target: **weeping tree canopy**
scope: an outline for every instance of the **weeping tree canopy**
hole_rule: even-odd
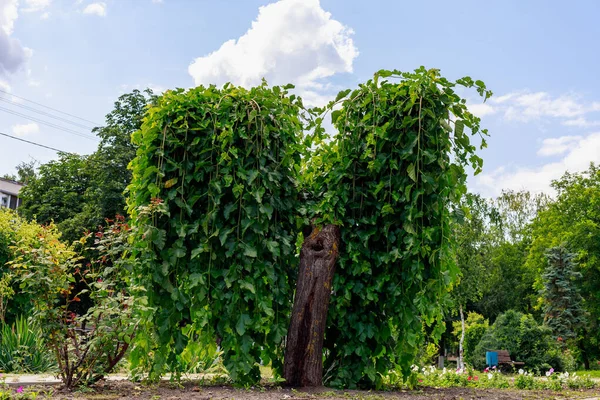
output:
[[[270,363],[276,373],[283,372],[283,341],[288,329],[291,313],[302,233],[307,226],[336,225],[341,238],[323,346],[325,383],[337,386],[377,386],[392,368],[408,370],[427,324],[438,336],[443,330],[443,314],[450,286],[457,275],[450,229],[451,210],[465,192],[466,166],[480,172],[482,164],[469,135],[487,135],[453,88],[457,85],[475,88],[485,100],[491,95],[482,82],[464,78],[452,83],[439,75],[439,71],[421,68],[412,73],[381,71],[357,89],[342,91],[333,102],[321,109],[305,109],[300,98],[288,92],[293,86],[269,87],[265,83],[250,90],[226,84],[221,90],[214,86],[165,92],[148,111],[141,130],[133,135],[138,154],[132,163],[133,177],[128,205],[135,225],[138,264],[133,276],[139,290],[139,307],[142,324],[132,356],[133,368],[155,379],[168,369],[177,371],[177,357],[190,342],[221,343],[224,363],[232,379],[239,384],[253,384],[260,378],[258,363]],[[326,134],[322,120],[330,117],[337,132],[332,138]]]

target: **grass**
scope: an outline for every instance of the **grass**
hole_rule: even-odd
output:
[[[577,375],[582,376],[588,376],[592,378],[600,378],[600,370],[579,370],[581,371],[576,371]]]

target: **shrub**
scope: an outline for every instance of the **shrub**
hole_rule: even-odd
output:
[[[47,372],[55,369],[56,364],[53,359],[44,342],[42,332],[38,325],[29,323],[25,317],[19,317],[12,325],[0,323],[0,371],[7,372],[23,372],[34,373]]]
[[[70,389],[81,385],[92,384],[111,372],[127,351],[135,326],[131,317],[131,299],[126,286],[128,271],[124,256],[128,248],[128,227],[121,216],[115,223],[104,230],[96,233],[94,247],[87,249],[87,254],[95,254],[95,258],[83,266],[78,251],[90,238],[90,234],[80,240],[78,247],[68,246],[58,241],[55,226],[45,227],[39,234],[39,241],[33,244],[19,242],[16,253],[19,255],[11,264],[24,292],[31,297],[33,305],[33,320],[43,326],[43,338],[55,356],[63,384]],[[80,301],[84,293],[88,293],[93,305],[83,316],[76,315],[72,310],[72,305]],[[76,277],[85,283],[86,289],[75,290]]]
[[[48,229],[34,222],[29,222],[22,218],[13,210],[5,208],[0,208],[0,321],[12,322],[20,315],[29,315],[31,308],[31,298],[19,288],[18,282],[13,279],[8,263],[15,259],[19,248],[39,248],[41,240],[46,240],[48,246],[53,246],[59,243],[57,239],[61,236],[55,228]]]
[[[485,352],[489,350],[497,350],[504,349],[509,351],[513,360],[524,362],[526,367],[539,372],[543,372],[553,367],[560,371],[565,367],[561,362],[560,353],[557,349],[556,343],[552,339],[552,333],[550,329],[537,323],[532,316],[509,310],[497,318],[493,325],[488,328],[476,347],[473,356],[473,363],[475,367],[480,369],[485,367]]]
[[[477,354],[475,350],[478,344],[488,328],[489,328],[489,322],[481,315],[475,312],[469,312],[465,321],[465,337],[463,347],[465,363],[469,365],[477,365]],[[458,338],[461,333],[461,322],[456,320],[453,324],[453,335]]]

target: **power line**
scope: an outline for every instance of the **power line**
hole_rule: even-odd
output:
[[[91,140],[99,141],[95,136],[88,135],[53,123],[46,121],[24,114],[2,107],[0,107],[0,111],[2,111],[31,120],[56,129],[69,133]]]
[[[15,102],[5,98],[0,97],[0,101],[3,101],[15,106],[20,107],[51,118],[68,123],[81,128],[90,130],[94,129],[94,127],[77,123],[68,119],[57,116],[50,113],[45,112],[29,106]]]
[[[100,126],[103,125],[74,115],[42,104],[13,94],[7,91],[0,89],[0,93],[4,93],[11,96],[37,105],[51,110],[72,117],[83,121],[88,122],[96,126]]]
[[[44,148],[52,150],[58,152],[70,154],[76,154],[74,153],[64,151],[48,146],[17,137],[0,132],[0,135],[30,144]]]

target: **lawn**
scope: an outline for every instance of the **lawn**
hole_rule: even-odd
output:
[[[591,378],[593,378],[600,379],[600,370],[579,370],[581,371],[576,371],[577,375],[584,377],[587,376]]]

